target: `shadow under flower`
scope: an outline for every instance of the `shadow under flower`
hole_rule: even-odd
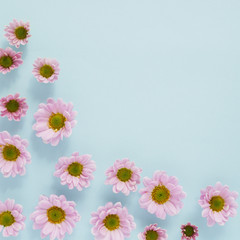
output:
[[[9,48],[15,49],[15,47],[8,44],[10,43],[8,41],[5,37],[5,41],[3,41],[2,45],[1,43],[1,48],[4,49],[6,49],[7,47],[11,47]]]
[[[30,141],[31,146],[33,150],[38,156],[39,158],[49,160],[49,159],[53,159],[53,161],[57,161],[59,157],[63,156],[65,155],[67,151],[69,146],[69,142],[68,139],[64,139],[62,142],[61,140],[57,146],[52,146],[49,144],[47,144],[43,143],[41,138],[39,138],[36,136],[34,130],[31,134]]]
[[[15,189],[21,189],[23,185],[24,177],[25,176],[17,176],[13,178],[14,177],[10,177],[6,178],[0,173],[0,182],[1,182],[0,186],[0,190],[3,194],[4,193],[9,190],[11,191]]]
[[[77,203],[81,202],[82,204],[86,199],[86,191],[88,191],[88,188],[81,191],[79,191],[75,188],[73,189],[69,189],[67,185],[61,185],[60,178],[53,176],[54,178],[53,183],[51,188],[52,190],[51,192],[59,196],[60,195],[64,195],[67,199],[69,201],[73,201]]]
[[[31,240],[37,240],[41,239],[41,230],[39,229],[33,229],[33,223],[34,222],[30,221],[30,225],[28,225],[28,230],[30,237]]]
[[[22,58],[24,61],[27,56],[28,52],[28,46],[26,45],[20,45],[20,47],[14,51],[18,52],[22,52],[23,54],[22,53]]]
[[[22,118],[21,121],[15,121],[13,120],[11,121],[7,119],[9,118],[5,117],[0,119],[0,131],[7,131],[11,133],[9,134],[18,134],[17,132],[21,129],[22,129],[24,124],[24,120]]]
[[[48,84],[38,82],[36,78],[32,77],[32,78],[29,91],[30,92],[32,93],[32,97],[37,100],[42,102],[46,102],[46,99],[50,97],[54,97],[54,87],[52,83],[46,83]]]
[[[114,202],[112,203],[121,202],[123,206],[125,206],[128,200],[128,196],[126,196],[120,192],[121,193],[114,193],[112,190],[112,186],[108,186],[103,189],[105,190],[101,189],[100,191],[100,195],[101,195],[100,197],[103,201],[103,205],[104,205],[108,202]]]
[[[134,217],[137,221],[138,225],[143,229],[148,225],[157,223],[159,227],[164,228],[162,229],[166,229],[169,227],[170,221],[171,216],[167,216],[165,220],[163,220],[159,218],[154,214],[149,213],[146,209],[141,208],[138,202],[134,206],[134,212],[133,210]]]
[[[16,82],[16,78],[17,79],[19,74],[18,73],[18,69],[15,69],[10,72],[4,75],[5,74],[0,73],[0,92],[6,89],[10,89]],[[0,96],[0,97],[4,97],[2,96]],[[12,94],[14,94],[13,92]]]

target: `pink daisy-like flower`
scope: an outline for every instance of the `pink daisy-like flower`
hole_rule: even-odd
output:
[[[12,45],[18,48],[21,46],[19,45],[24,45],[28,43],[28,38],[32,36],[29,33],[30,29],[30,25],[29,22],[25,23],[20,20],[21,21],[17,21],[15,18],[13,21],[14,22],[9,23],[9,25],[5,27],[5,32],[6,32],[5,36],[8,40],[10,45]]]
[[[19,233],[19,231],[24,229],[25,227],[25,222],[24,224],[25,218],[26,217],[22,215],[22,206],[18,204],[15,204],[15,200],[9,199],[7,199],[4,203],[0,201],[0,233],[3,229],[3,236],[6,237],[13,236],[17,236]]]
[[[60,240],[64,239],[66,233],[72,234],[73,230],[75,226],[76,222],[80,221],[80,216],[75,209],[76,204],[72,201],[67,201],[64,195],[57,196],[51,194],[49,198],[43,195],[41,195],[39,199],[39,203],[34,212],[30,215],[31,220],[33,220],[34,224],[33,229],[41,229],[41,238],[44,238],[50,235],[50,240],[58,239]]]
[[[185,224],[187,225],[182,225],[181,227],[182,237],[181,235],[181,240],[196,240],[199,235],[198,232],[198,227],[189,223]]]
[[[22,52],[17,52],[13,51],[10,47],[7,47],[5,50],[1,48],[0,49],[0,73],[1,71],[4,75],[5,74],[16,68],[23,63],[23,62],[22,58],[21,60]]]
[[[230,191],[228,186],[226,185],[223,186],[220,182],[217,182],[215,186],[207,186],[207,188],[203,190],[201,190],[201,194],[199,202],[200,206],[203,208],[202,215],[202,216],[207,218],[207,224],[208,226],[212,226],[216,223],[220,224],[218,225],[224,225],[226,221],[227,222],[229,217],[234,217],[237,213],[237,209],[238,205],[236,201],[237,197],[238,197],[238,193],[234,191]]]
[[[91,213],[92,217],[90,223],[93,225],[92,232],[95,238],[95,240],[123,240],[127,237],[129,237],[132,230],[136,228],[136,224],[135,224],[133,216],[129,214],[127,208],[122,206],[120,202],[118,202],[114,204],[110,202],[103,206],[98,208],[97,212]]]
[[[71,157],[61,157],[56,165],[56,170],[54,174],[54,176],[59,177],[61,180],[61,184],[64,185],[68,185],[69,189],[73,189],[75,186],[80,192],[84,188],[85,188],[89,187],[90,183],[90,182],[94,177],[93,178],[93,173],[96,169],[96,167],[95,162],[91,160],[91,155],[87,155],[89,154],[79,156],[78,152],[74,153],[73,153]]]
[[[137,186],[140,182],[140,174],[143,170],[135,166],[134,162],[132,162],[128,159],[124,159],[122,160],[116,160],[113,166],[110,167],[106,172],[107,180],[106,178],[105,184],[109,185],[113,185],[113,192],[116,193],[122,192],[126,195],[129,195],[130,191],[134,191],[133,192],[137,191]]]
[[[76,111],[73,111],[73,103],[64,103],[60,98],[56,102],[51,98],[47,99],[47,104],[41,103],[38,110],[34,115],[36,122],[33,126],[33,129],[37,131],[36,136],[42,138],[43,142],[47,144],[49,143],[53,146],[58,145],[59,141],[64,139],[62,137],[68,137],[72,134],[72,129],[78,121],[74,120],[77,113]]]
[[[148,226],[144,229],[144,232],[138,234],[138,239],[141,240],[165,240],[169,237],[168,236],[165,229],[161,229],[161,228],[156,225],[158,224],[152,224]]]
[[[34,67],[32,72],[33,74],[39,82],[46,83],[51,83],[55,82],[58,78],[59,72],[60,71],[59,64],[55,59],[39,58],[37,58],[33,65]]]
[[[145,188],[140,190],[141,197],[139,201],[141,207],[146,209],[152,214],[156,214],[157,218],[165,219],[167,214],[171,216],[178,214],[181,209],[183,205],[182,199],[187,195],[182,191],[182,186],[178,185],[178,181],[176,177],[172,176],[168,176],[164,171],[156,171],[154,174],[152,179],[145,177],[143,181]]]
[[[10,176],[14,177],[18,174],[22,176],[23,175],[25,175],[26,169],[25,170],[25,165],[31,163],[31,156],[29,152],[27,150],[28,145],[28,141],[24,139],[21,139],[20,136],[16,135],[12,136],[6,131],[2,132],[0,132],[0,170],[4,177],[10,177]]]
[[[14,95],[9,95],[0,99],[0,108],[1,116],[8,116],[6,117],[10,120],[20,121],[21,117],[25,116],[28,108],[28,106],[26,102],[26,98],[22,98],[18,97],[20,96],[18,93],[13,96]]]

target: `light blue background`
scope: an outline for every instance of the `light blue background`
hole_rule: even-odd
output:
[[[201,217],[201,209],[198,203],[201,189],[220,181],[229,185],[231,190],[240,191],[239,170],[240,106],[240,46],[240,1],[236,0],[180,0],[161,1],[122,0],[68,1],[59,0],[49,1],[13,0],[1,2],[0,27],[0,47],[4,48],[8,46],[3,29],[13,18],[30,21],[32,35],[28,45],[20,48],[23,53],[24,64],[9,74],[0,76],[0,97],[18,92],[26,97],[30,108],[25,118],[20,122],[11,122],[4,118],[0,118],[0,131],[6,130],[29,140],[29,150],[32,155],[32,164],[27,166],[27,174],[23,177],[5,179],[0,175],[0,199],[13,198],[24,207],[24,213],[27,217],[26,228],[17,239],[32,240],[40,239],[40,230],[33,230],[29,216],[37,204],[40,194],[65,194],[68,199],[76,201],[78,210],[82,217],[71,237],[67,236],[66,240],[93,239],[90,230],[90,213],[109,201],[120,201],[128,207],[130,213],[134,215],[137,226],[130,239],[137,239],[137,234],[147,225],[156,222],[168,231],[169,239],[180,239],[180,225],[189,221],[198,226],[201,240],[239,240],[240,213],[236,218],[231,218],[224,227],[217,226],[207,228],[206,219]],[[110,186],[104,186],[105,171],[115,160],[127,157],[143,169],[142,177],[147,176],[151,177],[155,170],[165,170],[168,174],[177,176],[187,195],[184,201],[185,205],[180,214],[162,221],[140,208],[138,203],[139,193],[133,193],[127,197],[122,194],[113,194]],[[42,143],[32,130],[33,114],[37,111],[39,103],[46,102],[47,97],[62,98],[65,102],[72,101],[78,113],[78,124],[73,130],[72,136],[55,147]],[[60,181],[53,176],[55,165],[59,157],[71,155],[75,151],[92,154],[97,166],[95,179],[89,189],[79,192],[60,185]],[[31,73],[33,61],[38,57],[56,58],[60,63],[61,70],[59,80],[53,84],[38,83]]]

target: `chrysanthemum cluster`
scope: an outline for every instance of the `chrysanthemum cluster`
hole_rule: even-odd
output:
[[[57,196],[53,194],[49,196],[41,195],[35,210],[30,217],[33,222],[33,229],[41,229],[41,238],[48,237],[52,240],[63,240],[67,234],[71,234],[77,223],[81,218],[76,209],[76,202],[68,201],[64,195]],[[166,219],[167,215],[172,216],[177,215],[183,207],[183,201],[186,195],[176,176],[169,176],[166,172],[157,170],[154,173],[152,178],[144,177],[143,182],[144,187],[140,191],[139,205],[150,213],[161,219]],[[77,122],[76,118],[77,112],[73,110],[73,104],[64,102],[61,98],[56,100],[50,98],[44,103],[40,103],[38,109],[34,115],[35,121],[32,127],[36,132],[36,136],[42,139],[43,143],[55,146],[65,137],[70,137]],[[91,214],[92,234],[95,240],[122,240],[131,237],[131,232],[137,227],[133,217],[121,202],[109,202],[104,206],[100,207]],[[206,217],[208,227],[215,224],[224,225],[232,217],[236,216],[238,205],[236,201],[238,193],[234,191],[230,191],[228,186],[217,182],[215,186],[209,186],[201,192],[199,204],[202,208],[202,217]],[[96,170],[96,165],[89,154],[81,155],[75,151],[70,157],[61,156],[55,166],[54,176],[58,177],[60,183],[71,189],[75,188],[79,191],[89,187]],[[11,136],[6,130],[0,133],[0,171],[4,177],[12,177],[26,175],[26,164],[31,163],[31,156],[27,149],[29,142],[17,135]],[[112,192],[117,193],[121,192],[127,196],[136,192],[141,180],[142,169],[136,166],[134,162],[126,158],[117,160],[105,172],[106,176],[105,185],[112,185]],[[18,236],[19,232],[25,228],[23,208],[12,199],[8,199],[4,202],[0,202],[0,230],[4,237],[13,236]],[[0,115],[10,120],[20,121],[27,114],[28,106],[25,98],[18,93],[0,98]],[[34,62],[32,73],[39,83],[53,83],[58,80],[60,69],[58,61],[54,59],[38,57]],[[28,22],[14,20],[5,29],[5,36],[11,45],[17,48],[28,43],[30,36],[30,26]],[[23,63],[22,52],[15,52],[11,47],[4,49],[0,48],[0,73],[5,74],[17,68]],[[138,236],[138,240],[166,240],[168,236],[167,231],[156,224],[149,224]],[[198,227],[190,223],[181,226],[179,230],[182,240],[196,240],[199,235]]]
[[[81,191],[85,188],[89,187],[90,183],[90,181],[94,178],[93,173],[96,169],[96,167],[95,162],[91,160],[91,156],[87,154],[86,155],[82,155],[80,156],[78,152],[74,153],[73,153],[71,157],[61,157],[56,165],[56,170],[54,174],[55,176],[60,178],[61,180],[61,184],[64,185],[68,185],[69,189],[73,189],[74,187]]]
[[[11,120],[20,121],[23,116],[25,116],[28,108],[28,106],[25,98],[20,98],[20,94],[16,93],[15,95],[9,95],[0,99],[0,108],[1,116],[6,116],[11,122]]]
[[[49,197],[43,195],[40,196],[38,205],[35,210],[31,215],[31,219],[34,223],[34,229],[41,229],[41,237],[44,238],[49,235],[51,240],[57,239],[61,240],[64,239],[66,233],[71,234],[75,226],[76,222],[80,221],[80,216],[75,209],[76,205],[74,201],[68,201],[64,195],[59,196],[55,195],[52,195]]]
[[[0,49],[0,72],[4,74],[5,74],[16,68],[17,68],[23,63],[22,56],[22,52],[16,52],[9,47],[8,46],[5,50],[1,48]]]
[[[165,240],[169,237],[168,236],[165,229],[161,229],[161,228],[156,225],[158,224],[152,224],[150,225],[145,227],[144,232],[138,234],[138,239],[141,240]]]
[[[22,21],[18,21],[15,19],[14,18],[13,22],[9,23],[9,25],[5,27],[5,32],[6,32],[5,36],[8,40],[10,45],[12,45],[18,48],[21,46],[19,45],[24,45],[28,43],[28,40],[31,36],[29,32],[30,32],[30,26],[29,22],[25,23]]]
[[[237,197],[238,197],[238,193],[234,191],[232,192],[230,191],[228,186],[227,185],[223,186],[220,182],[217,182],[215,186],[209,186],[205,189],[201,191],[201,196],[199,202],[200,206],[203,208],[202,215],[202,216],[207,218],[207,222],[208,226],[212,226],[216,223],[220,224],[218,225],[223,225],[227,222],[229,217],[234,217],[237,213],[237,209],[238,205],[236,201]]]
[[[182,198],[183,200],[186,195],[183,191],[181,186],[178,185],[178,181],[176,177],[169,177],[165,172],[161,171],[156,171],[154,174],[152,179],[146,177],[143,181],[145,188],[140,190],[141,197],[139,201],[141,207],[147,209],[151,214],[155,214],[158,218],[165,219],[167,214],[171,216],[177,215],[183,206]]]
[[[38,110],[34,115],[36,122],[33,126],[33,129],[37,132],[35,136],[42,138],[44,143],[49,144],[49,143],[54,146],[58,145],[59,141],[64,139],[62,137],[69,137],[72,133],[72,128],[76,125],[77,121],[75,119],[77,112],[73,110],[73,103],[64,103],[60,98],[56,101],[50,97],[47,101],[47,104],[41,103]]]
[[[26,218],[22,214],[23,209],[21,205],[17,204],[15,204],[15,200],[9,199],[8,199],[4,202],[0,202],[0,232],[2,231],[3,236],[5,237],[14,236],[18,236],[19,232],[25,228],[25,224],[24,222]]]
[[[28,145],[28,141],[24,139],[21,139],[20,136],[16,135],[12,136],[6,131],[2,132],[0,132],[0,170],[4,177],[10,177],[10,176],[14,177],[17,175],[25,175],[26,170],[25,165],[31,163],[31,156],[29,152],[27,150]]]
[[[122,192],[126,195],[129,195],[130,191],[134,192],[137,191],[137,184],[140,184],[140,174],[142,171],[140,168],[136,167],[134,163],[127,159],[122,159],[124,160],[116,160],[116,161],[113,166],[109,168],[106,172],[107,179],[106,179],[105,183],[108,185],[113,185],[113,192],[116,193]]]
[[[135,224],[133,216],[129,214],[127,208],[122,206],[120,202],[118,202],[114,204],[110,202],[103,206],[98,208],[97,212],[92,213],[91,224],[93,225],[92,232],[96,240],[115,240],[113,239],[123,240],[127,237],[130,237],[130,234],[132,230],[136,228],[136,224]]]
[[[181,240],[197,240],[195,239],[199,236],[198,231],[198,227],[194,225],[190,224],[192,223],[187,223],[186,225],[182,225],[181,227],[182,235]]]
[[[32,72],[33,74],[39,82],[46,83],[51,83],[55,82],[58,78],[59,72],[60,71],[59,64],[55,59],[39,58],[33,63],[34,68]]]

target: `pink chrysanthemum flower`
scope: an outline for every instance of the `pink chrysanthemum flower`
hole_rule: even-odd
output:
[[[58,239],[60,240],[64,239],[66,232],[71,235],[76,222],[80,221],[80,216],[75,209],[76,204],[72,201],[67,201],[64,195],[58,196],[51,194],[49,198],[45,196],[41,195],[39,199],[39,203],[34,212],[30,215],[31,220],[33,220],[34,224],[33,229],[41,229],[41,238],[44,238],[50,235],[50,240]]]
[[[120,202],[118,202],[114,204],[110,202],[103,206],[98,208],[97,212],[91,213],[92,217],[90,223],[93,225],[92,232],[95,238],[95,240],[123,240],[127,237],[129,237],[132,230],[136,228],[136,224],[135,224],[133,216],[129,214],[127,208],[122,206]]]
[[[198,232],[198,227],[189,223],[185,224],[187,225],[182,225],[181,228],[181,234],[182,232],[181,240],[196,240],[199,235]]]
[[[141,197],[139,201],[141,207],[146,209],[152,214],[156,214],[157,218],[165,219],[167,213],[171,216],[178,214],[181,209],[183,205],[182,199],[187,195],[183,192],[182,187],[178,185],[178,181],[176,177],[172,176],[168,176],[164,171],[156,171],[154,174],[152,179],[145,177],[143,181],[145,188],[140,190]]]
[[[5,74],[16,68],[23,63],[23,62],[22,58],[21,60],[22,52],[16,52],[11,49],[12,48],[7,47],[5,50],[1,48],[0,49],[0,73],[1,71],[4,75]]]
[[[18,20],[14,19],[13,22],[9,23],[9,25],[5,27],[5,32],[6,32],[5,36],[8,40],[10,45],[12,45],[18,48],[21,46],[19,45],[24,45],[28,43],[28,38],[32,36],[29,33],[30,29],[30,25],[29,22],[25,23],[21,21],[16,21]]]
[[[217,182],[215,186],[207,186],[207,188],[203,190],[201,190],[201,194],[199,202],[200,206],[203,208],[202,215],[202,216],[207,218],[207,224],[208,226],[212,226],[216,223],[220,224],[218,225],[224,225],[226,221],[227,222],[229,217],[234,217],[237,213],[237,209],[238,205],[236,201],[237,197],[238,197],[238,193],[234,191],[230,191],[228,186],[226,185],[223,186],[220,182]]]
[[[107,180],[106,178],[105,184],[109,185],[113,185],[113,192],[116,193],[122,192],[126,195],[129,195],[130,191],[134,191],[133,192],[137,191],[137,186],[140,182],[140,174],[143,170],[137,167],[136,167],[134,163],[127,159],[122,159],[124,160],[116,160],[113,166],[110,167],[106,172]]]
[[[59,64],[55,59],[39,58],[37,58],[33,65],[34,67],[32,72],[33,74],[39,82],[46,83],[51,83],[55,82],[58,78],[59,72],[60,71]]]
[[[56,170],[54,174],[54,176],[59,177],[61,180],[61,184],[64,185],[68,185],[69,189],[73,189],[75,186],[80,192],[84,188],[85,188],[89,187],[90,183],[90,181],[94,178],[93,173],[96,169],[96,167],[95,162],[91,160],[91,155],[86,154],[84,155],[79,156],[78,152],[74,153],[73,153],[71,157],[61,157],[56,165]]]
[[[3,229],[3,236],[6,237],[12,236],[16,236],[20,233],[18,232],[22,230],[25,228],[25,222],[24,224],[25,218],[26,217],[22,215],[22,206],[18,204],[15,204],[15,201],[11,199],[7,199],[4,203],[0,201],[0,233]]]
[[[169,237],[168,236],[165,229],[161,229],[161,228],[156,225],[158,224],[152,224],[148,226],[144,229],[144,232],[138,234],[138,239],[141,240],[165,240]]]
[[[26,169],[25,170],[25,165],[31,163],[31,156],[29,152],[27,150],[28,145],[28,141],[24,139],[22,139],[17,135],[12,136],[6,131],[2,132],[0,132],[0,168],[1,172],[4,176],[5,177],[10,177],[10,176],[14,177],[18,174],[22,176],[23,175],[25,175]]]
[[[33,126],[33,129],[37,131],[36,136],[42,138],[43,142],[47,144],[49,143],[53,146],[58,145],[59,141],[64,139],[62,137],[68,137],[72,134],[72,129],[78,121],[74,120],[77,113],[76,111],[73,111],[73,103],[65,103],[59,98],[56,102],[51,98],[47,99],[47,104],[41,103],[38,110],[34,115],[36,122]]]
[[[14,95],[9,95],[0,99],[0,108],[1,116],[5,116],[10,120],[20,121],[21,117],[25,116],[28,108],[28,106],[26,102],[26,98],[22,98],[18,97],[20,96],[18,93],[13,96]]]

